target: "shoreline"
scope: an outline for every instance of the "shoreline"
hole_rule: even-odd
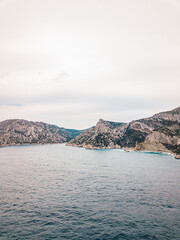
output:
[[[82,148],[90,150],[97,150],[114,149],[118,149],[125,152],[137,152],[157,154],[165,154],[173,156],[176,159],[180,159],[180,155],[177,154],[169,151],[166,152],[160,151],[138,150],[136,150],[132,148],[128,148],[112,147],[101,147],[103,148],[97,147],[88,146],[86,147],[82,146],[73,144],[69,144],[65,142],[61,143],[40,143],[34,144],[36,143],[30,144],[18,144],[10,145],[0,146],[0,148],[12,147],[23,146],[40,146],[47,145],[60,144],[64,144],[65,146],[76,147]]]
[[[72,144],[66,144],[66,146],[78,147],[91,150],[96,150],[111,149],[120,149],[121,151],[130,152],[137,152],[150,153],[159,154],[157,153],[161,154],[165,154],[173,156],[176,159],[180,159],[180,155],[178,155],[175,153],[169,151],[165,152],[161,151],[152,151],[146,150],[148,151],[144,150],[136,150],[132,148],[128,148],[112,147],[101,147],[103,148],[97,147],[86,147],[78,145]]]
[[[25,146],[42,146],[47,145],[60,144],[64,144],[65,146],[66,142],[62,142],[64,143],[39,143],[35,144],[37,143],[29,144],[18,144],[10,145],[0,146],[0,148],[12,147]]]

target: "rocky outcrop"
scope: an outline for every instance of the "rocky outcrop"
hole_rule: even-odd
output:
[[[7,120],[0,122],[0,146],[18,145],[27,144],[65,143],[66,141],[67,145],[94,149],[113,148],[125,148],[127,151],[132,150],[143,151],[168,152],[173,153],[176,158],[180,158],[180,107],[171,111],[159,113],[151,117],[133,121],[128,123],[106,121],[101,118],[96,125],[86,130],[78,130],[61,128],[57,126],[41,122],[35,122],[19,119],[11,120]]]
[[[170,111],[164,112],[159,113],[154,115],[152,118],[157,119],[161,119],[169,121],[176,121],[180,122],[180,107],[177,108]]]
[[[93,149],[94,148],[98,149],[107,148],[120,148],[131,149],[141,151],[169,152],[174,154],[176,158],[180,158],[180,108],[173,109],[175,110],[156,114],[152,117],[138,120],[127,123],[119,123],[107,121],[100,119],[97,124],[93,127],[82,133],[75,138],[70,141],[67,145],[89,148]]]
[[[0,122],[0,146],[18,145],[27,144],[37,144],[58,143],[63,143],[69,141],[76,136],[82,132],[77,130],[60,128],[60,127],[42,122],[36,122],[18,119],[14,119],[16,120],[7,120]]]

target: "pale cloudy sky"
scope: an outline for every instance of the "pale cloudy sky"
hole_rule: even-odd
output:
[[[128,121],[148,116],[163,110],[169,110],[180,105],[180,4],[180,0],[0,0],[0,121],[12,118],[22,118],[30,120],[43,121],[70,128],[82,129],[93,125],[101,118],[114,121]]]

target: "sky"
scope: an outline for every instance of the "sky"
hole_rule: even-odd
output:
[[[24,119],[45,122],[68,128],[84,129],[96,124],[100,118],[112,121],[127,122],[132,120],[150,116],[158,112],[170,110],[179,106],[180,100],[180,1],[176,0],[56,0],[0,0],[0,121],[7,119]]]

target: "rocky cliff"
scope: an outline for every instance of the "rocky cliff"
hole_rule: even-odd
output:
[[[0,122],[0,146],[31,144],[63,143],[65,142],[69,145],[74,146],[99,149],[106,148],[123,148],[127,150],[150,151],[170,152],[174,154],[176,158],[180,158],[180,107],[171,111],[159,113],[151,117],[133,121],[127,123],[106,121],[101,118],[96,125],[85,131],[61,128],[57,126],[41,122],[36,122],[18,119],[12,120],[7,120]]]
[[[135,150],[144,151],[154,151],[167,152],[174,153],[175,157],[180,158],[180,107],[171,111],[159,113],[149,118],[142,119],[133,121],[128,123],[118,123],[107,121],[100,119],[98,123],[93,127],[77,136],[77,137],[71,140],[67,145],[82,147],[87,148],[94,148],[98,149],[107,148],[124,148],[127,150],[131,149]]]
[[[58,143],[62,143],[66,142],[70,140],[82,132],[82,131],[70,129],[66,129],[58,127],[54,125],[49,124],[42,122],[36,122],[18,119],[14,119],[16,120],[7,120],[0,122],[0,146],[16,145],[29,144],[37,144]]]

